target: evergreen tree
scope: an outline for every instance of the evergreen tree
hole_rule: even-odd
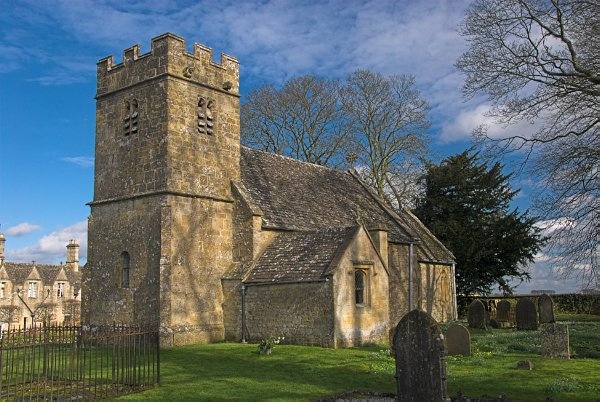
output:
[[[526,264],[533,261],[535,255],[546,240],[541,237],[540,229],[535,226],[535,219],[526,212],[522,214],[516,209],[511,211],[510,202],[519,191],[512,190],[509,184],[510,175],[502,174],[503,166],[497,162],[492,166],[481,160],[478,155],[466,151],[442,161],[439,166],[430,165],[424,177],[425,193],[418,203],[415,213],[427,226],[456,256],[456,274],[457,292],[462,295],[477,293],[488,294],[496,283],[500,290],[506,293],[511,293],[512,289],[508,282],[508,278],[530,279],[530,274],[524,269]]]

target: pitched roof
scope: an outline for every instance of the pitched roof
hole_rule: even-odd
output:
[[[44,285],[50,285],[55,281],[61,269],[65,269],[65,272],[70,283],[77,287],[80,287],[81,277],[81,272],[76,272],[62,265],[22,263],[4,262],[4,266],[7,273],[8,279],[17,284],[23,284],[34,268],[36,268]]]
[[[348,227],[346,228],[332,228],[313,231],[286,232],[279,234],[258,259],[244,281],[246,283],[278,283],[316,281],[324,280],[332,264],[345,249],[358,230],[358,227]]]
[[[264,228],[291,230],[312,230],[336,227],[347,227],[356,226],[358,220],[368,227],[383,226],[387,228],[391,242],[410,242],[412,235],[394,219],[351,173],[343,172],[277,155],[242,147],[241,152],[241,181],[252,201],[263,213],[263,224]]]
[[[442,242],[437,239],[434,234],[430,232],[428,228],[411,212],[405,209],[398,215],[399,219],[407,226],[411,228],[420,240],[416,245],[418,261],[434,262],[455,263],[455,258],[452,252],[445,247]]]
[[[343,228],[355,226],[358,220],[369,228],[384,227],[388,230],[388,240],[393,243],[409,243],[417,240],[416,247],[418,259],[424,261],[452,263],[455,257],[413,214],[406,210],[397,213],[390,209],[357,175],[350,172],[343,172],[278,155],[241,147],[241,180],[244,196],[249,197],[253,209],[262,212],[263,227],[270,229],[295,230],[314,230],[338,227]]]

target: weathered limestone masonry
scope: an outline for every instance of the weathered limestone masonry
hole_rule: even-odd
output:
[[[195,43],[193,53],[187,52],[184,39],[170,33],[152,39],[151,52],[140,55],[138,45],[124,50],[123,63],[114,65],[112,55],[98,62],[95,184],[89,224],[88,263],[84,275],[83,320],[91,323],[134,322],[160,322],[164,345],[224,340],[221,277],[232,261],[232,216],[233,202],[230,182],[239,180],[240,141],[239,136],[239,64],[234,58],[222,54],[220,64],[214,63],[210,49]]]

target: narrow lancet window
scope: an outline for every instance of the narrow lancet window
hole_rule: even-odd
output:
[[[364,271],[360,270],[355,270],[355,304],[365,304],[365,290],[366,276]]]
[[[124,288],[129,288],[130,284],[130,257],[129,253],[125,252],[123,252],[121,256],[122,257],[121,282],[121,287]]]

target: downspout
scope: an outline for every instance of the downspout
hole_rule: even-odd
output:
[[[246,286],[242,283],[241,290],[241,326],[242,338],[241,342],[243,343],[247,343],[246,336],[246,314],[245,310],[246,292]]]
[[[455,273],[455,265],[457,265],[453,263],[452,265],[452,269],[453,291],[453,295],[454,315],[454,319],[457,320],[458,318],[457,296],[456,282]]]
[[[413,247],[414,243],[412,242],[410,243],[409,244],[409,262],[408,267],[409,265],[408,282],[408,288],[409,308],[408,310],[409,312],[413,310]]]

